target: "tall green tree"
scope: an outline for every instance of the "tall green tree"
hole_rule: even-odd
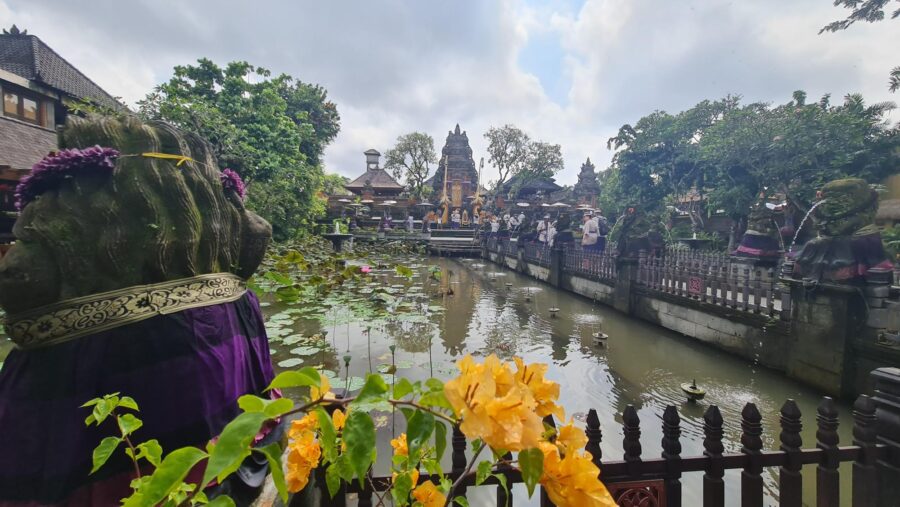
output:
[[[391,171],[398,180],[404,181],[411,195],[417,198],[426,198],[432,189],[423,183],[428,179],[430,171],[430,164],[437,163],[437,157],[434,146],[434,140],[430,135],[420,132],[413,132],[398,137],[395,146],[386,152],[385,168]]]
[[[499,174],[499,178],[495,184],[495,188],[499,188],[506,182],[509,177],[513,176],[527,167],[529,153],[530,137],[523,131],[513,125],[508,124],[501,127],[491,127],[484,135],[488,142],[487,149],[490,163],[496,168]]]
[[[329,101],[323,88],[296,80],[285,74],[273,77],[270,71],[242,61],[231,62],[223,68],[204,57],[196,65],[176,66],[171,80],[158,86],[139,103],[139,112],[146,119],[164,120],[205,137],[212,145],[221,165],[236,170],[247,182],[250,190],[248,206],[272,223],[276,239],[284,239],[295,235],[324,211],[323,201],[316,197],[323,185],[322,153],[339,131],[340,119],[335,105]]]

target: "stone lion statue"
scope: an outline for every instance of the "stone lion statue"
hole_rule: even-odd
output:
[[[120,451],[98,472],[90,475],[92,451],[103,437],[115,433],[108,427],[86,427],[84,421],[90,412],[80,406],[92,398],[119,392],[136,400],[144,426],[134,435],[138,442],[156,438],[166,451],[187,445],[204,446],[238,413],[237,398],[247,393],[261,394],[274,376],[259,303],[244,283],[260,264],[272,232],[269,224],[243,206],[244,185],[235,172],[220,169],[208,142],[163,123],[144,123],[135,118],[70,118],[60,134],[61,150],[38,163],[15,191],[21,213],[13,229],[18,241],[0,260],[0,305],[7,313],[5,328],[16,345],[0,371],[0,445],[9,455],[0,464],[0,505],[113,505],[129,494],[133,468]]]

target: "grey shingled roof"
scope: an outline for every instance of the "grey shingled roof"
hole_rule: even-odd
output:
[[[54,131],[27,124],[16,120],[0,116],[0,166],[9,166],[14,169],[23,170],[29,169],[51,151],[58,149],[57,135]]]
[[[354,180],[343,186],[348,189],[361,189],[365,187],[368,179],[371,186],[376,189],[403,189],[403,185],[399,184],[385,169],[378,168],[376,169],[370,169]]]
[[[75,98],[84,99],[91,99],[100,105],[118,110],[124,110],[126,107],[63,58],[36,36],[19,33],[2,33],[0,37],[0,68],[29,80],[42,84]]]

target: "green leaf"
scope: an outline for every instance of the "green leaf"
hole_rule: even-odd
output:
[[[93,464],[90,474],[94,473],[104,465],[122,441],[122,439],[117,437],[105,437],[95,449],[94,449],[92,458]]]
[[[481,484],[491,475],[491,471],[493,464],[488,461],[482,461],[478,463],[476,471],[476,477],[475,484],[476,486]]]
[[[367,471],[374,461],[376,453],[376,440],[374,424],[370,416],[364,412],[351,410],[347,418],[343,434],[343,438],[347,448],[345,454],[351,469],[359,479],[362,484]]]
[[[325,476],[326,484],[330,497],[333,499],[340,489],[342,478],[340,472],[340,468],[338,463],[336,463],[326,469]]]
[[[93,407],[92,415],[98,425],[104,421],[112,412],[116,405],[116,401],[109,398],[105,398],[98,401]]]
[[[461,507],[469,507],[469,503],[467,499],[462,496],[458,496],[453,499],[453,501]]]
[[[388,388],[383,378],[378,375],[370,374],[367,377],[363,385],[352,404],[355,410],[366,412],[377,410],[388,411],[390,408],[385,396],[388,391]]]
[[[282,449],[278,443],[272,443],[267,446],[259,448],[255,448],[254,451],[261,453],[265,456],[268,462],[271,475],[275,486],[283,503],[287,505],[288,495],[287,487],[281,461]]]
[[[144,425],[142,421],[132,414],[128,413],[117,417],[117,422],[121,432],[125,436],[129,435]]]
[[[393,486],[391,491],[395,505],[402,506],[408,504],[410,493],[413,488],[411,473],[408,471],[399,473],[393,482]]]
[[[202,484],[206,485],[214,478],[220,482],[238,468],[242,462],[251,453],[250,446],[262,424],[268,417],[262,413],[246,412],[239,415],[225,426],[216,442],[212,446]]]
[[[265,408],[265,403],[263,399],[255,395],[247,394],[238,398],[238,405],[241,410],[245,412],[262,412]]]
[[[294,408],[294,402],[288,398],[279,398],[267,403],[264,412],[265,415],[273,419],[282,415]]]
[[[494,474],[493,476],[497,479],[506,494],[505,496],[506,500],[506,504],[503,505],[508,505],[511,499],[511,495],[510,494],[506,476],[502,474]]]
[[[264,277],[274,282],[279,284],[288,286],[293,285],[294,281],[289,277],[280,273],[273,271],[269,271],[265,273]]]
[[[132,398],[127,396],[122,396],[118,403],[118,407],[129,409],[136,411],[139,411],[138,405]]]
[[[440,421],[435,421],[435,443],[436,457],[439,462],[442,459],[447,445],[447,429],[444,423]]]
[[[410,381],[405,378],[401,378],[394,386],[393,393],[393,399],[400,399],[414,391],[414,385]]]
[[[544,454],[540,449],[536,448],[522,450],[518,454],[518,461],[522,476],[523,481],[527,488],[529,497],[531,497],[536,486],[539,481],[543,471],[543,466]]]
[[[452,410],[452,406],[446,398],[443,391],[436,391],[423,395],[419,400],[419,404],[428,407],[445,408],[443,409]]]
[[[266,390],[296,387],[306,387],[313,386],[319,388],[321,384],[320,373],[314,368],[310,367],[306,367],[299,370],[283,372],[276,376],[272,383],[268,386]]]
[[[320,405],[314,410],[317,417],[320,435],[319,442],[322,448],[323,456],[324,460],[328,462],[334,462],[337,458],[337,449],[336,445],[337,437],[332,418]]]
[[[191,469],[207,456],[205,452],[193,447],[184,447],[171,452],[163,460],[140,491],[124,501],[123,507],[141,507],[151,505],[156,505],[166,499],[168,495],[182,486],[183,480]]]
[[[153,439],[136,445],[137,453],[136,459],[144,458],[152,465],[155,467],[159,466],[161,461],[163,449],[162,448],[156,439]]]
[[[222,495],[215,498],[207,504],[206,503],[207,507],[235,507],[235,502],[229,497],[225,495]]]
[[[416,410],[408,420],[407,431],[407,439],[409,455],[413,461],[417,461],[421,449],[434,431],[435,421],[433,414],[420,410]]]

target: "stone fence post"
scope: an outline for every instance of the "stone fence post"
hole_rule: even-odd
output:
[[[880,368],[875,370],[870,374],[874,388],[873,400],[876,407],[876,423],[877,443],[887,446],[887,454],[877,461],[879,507],[895,506],[900,495],[900,368]]]
[[[616,257],[617,275],[613,297],[613,307],[624,313],[628,314],[632,313],[633,290],[637,283],[637,279],[639,268],[639,259],[636,257],[626,257]]]
[[[786,371],[789,376],[814,386],[834,396],[850,398],[856,389],[854,382],[854,359],[851,341],[860,331],[863,323],[862,318],[866,313],[865,302],[857,289],[853,287],[826,283],[814,283],[792,279],[785,279],[790,286],[793,321],[791,327],[791,338],[788,349]]]
[[[554,287],[560,287],[562,277],[563,259],[564,254],[563,245],[559,244],[555,244],[550,248],[549,269],[549,274],[547,282]]]

